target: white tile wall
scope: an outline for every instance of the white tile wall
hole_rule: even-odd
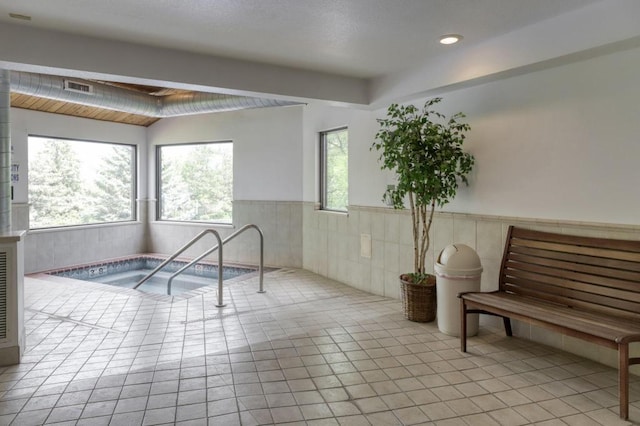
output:
[[[53,269],[131,255],[145,252],[144,235],[144,225],[136,221],[124,224],[112,225],[99,225],[72,230],[60,229],[41,230],[28,232],[25,241],[25,273],[31,273]]]
[[[11,209],[12,217],[12,230],[27,230],[29,227],[28,219],[29,219],[29,203],[12,203]]]
[[[26,272],[31,273],[147,252],[169,254],[181,247],[201,231],[212,226],[205,224],[161,222],[147,222],[145,218],[154,216],[155,200],[139,200],[139,222],[29,231],[25,242]],[[255,223],[262,229],[265,238],[264,257],[265,265],[285,267],[301,267],[303,250],[302,237],[302,203],[266,201],[236,201],[234,205],[234,216],[235,228],[228,226],[215,227],[223,239],[244,224]],[[226,262],[258,264],[259,256],[259,238],[255,231],[250,230],[225,246],[224,257]],[[13,205],[13,229],[28,229],[28,205]],[[216,240],[212,236],[204,239],[187,252],[187,256],[200,254],[211,246]],[[217,261],[217,253],[210,257]]]
[[[301,267],[303,247],[301,230],[303,221],[302,214],[302,203],[296,202],[264,201],[234,201],[234,226],[227,225],[213,226],[209,224],[183,223],[156,221],[150,222],[147,250],[156,253],[171,254],[181,247],[203,230],[209,228],[217,229],[222,239],[232,234],[236,230],[246,224],[257,224],[264,234],[264,262],[267,266],[290,267]],[[259,260],[259,237],[255,230],[248,230],[224,246],[224,262],[250,264],[257,264]],[[215,241],[214,236],[207,236],[186,252],[185,256],[196,256],[208,249]],[[214,253],[209,259],[216,261],[218,253]]]
[[[141,221],[133,221],[116,224],[94,225],[69,228],[58,228],[28,231],[25,241],[25,273],[32,273],[74,265],[82,264],[146,252],[145,224]],[[13,204],[12,209],[12,229],[29,229],[28,214],[28,204]],[[139,201],[138,206],[138,211],[146,211],[146,203]]]

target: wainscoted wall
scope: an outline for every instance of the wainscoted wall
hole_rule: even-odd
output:
[[[283,267],[302,267],[302,203],[287,201],[234,201],[233,208],[234,226],[213,226],[206,224],[183,223],[159,221],[150,222],[149,229],[148,250],[155,253],[170,254],[174,252],[203,230],[209,228],[217,229],[223,239],[244,225],[255,224],[260,227],[264,235],[264,265]],[[255,264],[259,263],[259,238],[256,231],[250,229],[224,246],[224,262]],[[215,237],[211,235],[205,237],[186,252],[186,256],[197,256],[215,244]],[[213,254],[208,259],[217,261],[217,254]]]
[[[371,293],[395,298],[399,298],[398,276],[403,272],[410,272],[413,267],[413,245],[409,212],[383,208],[350,206],[348,215],[317,210],[315,203],[305,203],[303,236],[304,268]],[[507,230],[510,225],[559,233],[623,239],[640,239],[640,226],[635,226],[541,220],[518,218],[437,212],[434,217],[427,263],[429,272],[433,272],[433,265],[442,249],[452,243],[463,243],[475,249],[481,260],[483,268],[481,290],[486,291],[497,289],[500,264]],[[576,339],[524,324],[514,322],[514,334],[575,353],[612,366],[617,366],[616,352]],[[481,324],[501,327],[501,322],[496,318],[481,315]],[[370,257],[365,257],[369,248],[360,246],[363,234],[365,243],[370,235],[371,244]]]
[[[139,221],[99,225],[91,225],[68,228],[56,228],[28,231],[25,240],[25,274],[115,258],[146,252],[145,224],[146,212],[142,210],[139,202]],[[12,207],[12,223],[13,229],[28,230],[28,204],[15,205],[15,203]]]
[[[13,202],[11,208],[11,220],[12,230],[29,230],[29,207],[28,203],[17,203]]]
[[[143,224],[135,221],[121,224],[100,225],[75,228],[71,230],[61,229],[53,229],[29,231],[25,241],[25,273],[32,273],[69,266],[122,257],[144,252]]]
[[[154,216],[155,200],[138,200],[139,221],[133,222],[28,231],[25,243],[25,273],[31,273],[143,253],[171,254],[204,229],[211,228],[211,224],[203,224],[151,221],[146,220],[149,212]],[[234,226],[213,226],[224,239],[245,224],[257,224],[264,233],[264,261],[266,266],[289,267],[302,267],[302,202],[256,201],[235,201],[234,206]],[[259,238],[256,231],[248,230],[224,247],[224,261],[230,263],[259,264]],[[13,204],[13,229],[28,229],[28,204]],[[214,236],[208,236],[185,253],[186,257],[198,255],[215,243]],[[217,262],[217,253],[209,257]]]
[[[314,203],[270,201],[235,201],[234,206],[234,226],[216,226],[223,239],[245,224],[254,223],[262,228],[265,238],[265,265],[283,267],[301,267],[373,294],[399,298],[398,274],[411,270],[413,254],[409,212],[377,207],[350,206],[348,214],[320,211]],[[29,231],[25,243],[25,272],[29,273],[146,252],[172,253],[209,225],[153,221],[146,221],[146,212],[154,212],[154,200],[139,200],[140,221],[117,224]],[[484,291],[496,289],[500,262],[507,229],[510,224],[524,227],[562,233],[628,239],[640,239],[640,226],[633,226],[554,221],[451,213],[436,213],[431,234],[432,242],[428,255],[428,269],[433,273],[433,264],[442,249],[453,242],[466,244],[475,249],[480,256],[483,268],[481,287]],[[572,338],[515,322],[514,334],[575,353],[612,366],[617,364],[616,352]],[[255,231],[250,230],[224,247],[225,262],[256,264],[259,257],[258,238]],[[13,229],[28,229],[28,205],[13,204]],[[200,254],[215,240],[208,237],[187,252],[187,256]],[[501,327],[498,319],[482,316],[481,324]],[[370,237],[371,245],[361,244]]]

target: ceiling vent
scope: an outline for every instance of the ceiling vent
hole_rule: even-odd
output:
[[[65,79],[63,81],[64,86],[64,90],[79,93],[90,94],[94,94],[94,86],[83,82],[74,81]]]
[[[11,92],[94,107],[107,109],[146,116],[162,118],[215,112],[294,105],[300,105],[300,102],[209,93],[199,93],[177,94],[160,97],[95,82],[79,79],[70,79],[54,76],[15,71],[11,71],[10,76],[10,88]]]

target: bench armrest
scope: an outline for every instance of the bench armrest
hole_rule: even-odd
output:
[[[626,344],[634,342],[640,342],[640,334],[636,334],[632,335],[627,335],[620,337],[616,338],[615,341],[618,344]]]

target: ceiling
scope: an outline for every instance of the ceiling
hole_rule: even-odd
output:
[[[36,29],[53,30],[79,36],[123,42],[207,56],[243,61],[248,64],[276,66],[365,80],[380,79],[446,57],[453,50],[481,43],[604,0],[302,0],[103,0],[96,2],[81,0],[44,1],[40,0],[0,0],[0,22]],[[444,46],[438,43],[439,36],[449,33],[463,34],[464,38],[458,45]],[[14,98],[15,106],[38,105],[34,100]],[[12,18],[9,14],[27,15],[31,20]],[[58,107],[42,101],[42,108],[54,109]],[[109,120],[118,121],[124,119],[112,115]],[[165,87],[175,87],[168,80]]]
[[[72,33],[164,47],[179,50],[367,78],[398,71],[415,65],[427,57],[440,55],[445,48],[438,43],[439,35],[450,33],[461,33],[468,42],[475,43],[595,2],[596,0],[300,0],[105,0],[98,1],[72,0],[44,1],[40,0],[0,0],[0,22],[17,22],[7,14],[15,13],[31,16],[32,20],[24,25],[61,30]]]

